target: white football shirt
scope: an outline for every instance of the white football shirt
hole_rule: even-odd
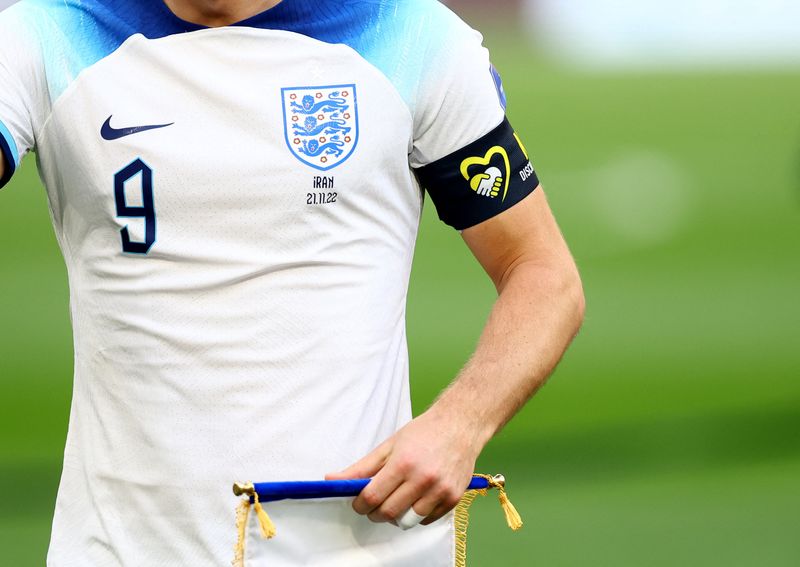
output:
[[[317,479],[360,458],[411,419],[405,329],[406,292],[423,197],[414,172],[480,139],[504,120],[503,104],[479,35],[434,0],[289,0],[238,25],[209,29],[180,20],[159,0],[23,0],[0,14],[0,148],[10,163],[3,186],[28,151],[35,150],[48,195],[55,231],[68,269],[75,348],[74,395],[48,560],[50,567],[227,565],[236,539],[231,481]],[[347,500],[271,504],[269,509],[280,531],[275,540],[260,543],[251,532],[247,565],[438,566],[453,565],[452,519],[406,532],[356,516]]]

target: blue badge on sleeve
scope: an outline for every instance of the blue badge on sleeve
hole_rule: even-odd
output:
[[[502,108],[505,110],[507,106],[507,99],[500,74],[494,66],[490,64],[490,70],[498,95]]]

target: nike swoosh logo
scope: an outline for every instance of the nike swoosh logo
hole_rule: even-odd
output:
[[[111,114],[101,127],[101,135],[103,139],[111,141],[142,132],[155,129],[164,128],[172,125],[175,123],[152,125],[144,125],[118,129],[112,127],[110,123],[113,116]]]

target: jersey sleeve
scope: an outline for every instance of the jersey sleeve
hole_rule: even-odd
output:
[[[441,220],[459,230],[469,228],[502,212],[520,201],[538,187],[538,179],[524,147],[505,116],[505,95],[499,75],[490,62],[488,50],[482,46],[482,36],[450,12],[448,17],[441,18],[439,33],[429,47],[426,72],[423,76],[417,96],[414,120],[414,138],[410,161],[422,186],[429,193]]]
[[[18,166],[23,156],[35,146],[34,116],[42,106],[40,102],[46,94],[41,86],[40,52],[32,33],[26,33],[26,20],[20,14],[22,6],[18,4],[0,12],[0,149],[6,161],[6,168],[0,182],[0,188],[8,183]]]

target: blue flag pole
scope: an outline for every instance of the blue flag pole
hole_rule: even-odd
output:
[[[297,500],[344,497],[357,497],[372,479],[364,479],[340,480],[268,482],[250,484],[240,483],[235,483],[232,490],[236,496],[250,496],[251,500],[255,500],[254,491],[260,502],[271,502],[285,500]],[[482,490],[490,488],[490,482],[485,476],[474,475],[466,490]],[[498,481],[504,483],[504,479],[494,477]]]

